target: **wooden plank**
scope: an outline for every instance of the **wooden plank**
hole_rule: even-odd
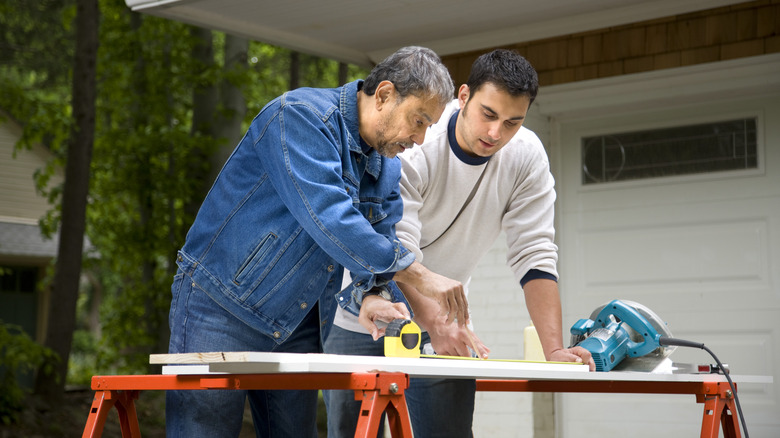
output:
[[[249,360],[248,355],[252,352],[199,352],[197,353],[163,354],[154,354],[150,355],[150,364],[204,364],[220,362],[244,362]]]

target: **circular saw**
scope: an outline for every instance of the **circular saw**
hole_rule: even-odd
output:
[[[674,351],[676,347],[661,346],[658,340],[662,337],[673,337],[664,321],[648,308],[636,302],[625,300],[614,300],[595,309],[588,319],[581,319],[571,327],[571,345],[583,347],[591,352],[597,371],[625,370],[634,371],[651,371]]]

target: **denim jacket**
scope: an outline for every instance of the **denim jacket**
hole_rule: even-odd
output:
[[[410,266],[415,256],[402,246],[395,235],[395,225],[401,217],[403,208],[399,190],[400,161],[380,156],[374,149],[366,148],[358,133],[357,94],[361,81],[356,81],[335,89],[298,89],[284,94],[266,105],[254,119],[244,137],[228,159],[204,201],[177,259],[180,270],[185,273],[216,302],[246,323],[282,343],[294,330],[314,304],[318,302],[323,340],[332,322],[337,303],[357,315],[364,291],[386,284],[393,273]],[[343,268],[350,270],[354,279],[351,286],[340,292]],[[396,301],[405,300],[396,288],[390,287]]]

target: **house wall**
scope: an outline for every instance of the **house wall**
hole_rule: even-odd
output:
[[[541,86],[545,86],[721,61],[780,52],[780,0],[762,0],[602,29],[510,45],[502,47],[516,50],[528,59],[538,72]],[[472,63],[481,54],[488,50],[475,51],[441,57],[450,71],[456,84],[465,83]]]
[[[43,145],[35,145],[30,149],[15,150],[15,146],[22,134],[22,129],[5,114],[0,111],[0,266],[20,268],[32,267],[38,270],[38,281],[42,280],[47,266],[56,253],[56,240],[45,239],[38,232],[38,221],[51,207],[47,200],[37,192],[34,175],[51,157],[50,153]],[[15,317],[10,322],[26,327],[38,342],[42,342],[45,331],[46,312],[50,289],[46,287],[36,292],[34,297],[21,293],[0,292],[0,305]],[[50,187],[61,184],[64,178],[63,172],[57,171],[50,181]],[[35,321],[27,321],[27,314],[36,314]]]
[[[780,53],[780,0],[765,0],[739,4],[585,32],[503,46],[523,54],[538,71],[541,85],[540,97],[544,97],[546,87],[580,82],[705,64],[731,61],[737,59]],[[512,281],[505,264],[505,243],[502,236],[478,266],[471,284],[470,307],[477,334],[491,347],[495,358],[521,358],[523,349],[522,328],[530,323],[521,289]],[[560,436],[562,430],[556,430],[554,395],[550,394],[504,394],[478,393],[473,430],[479,435],[551,437]],[[533,105],[525,125],[542,137],[552,163],[558,163],[561,148],[555,146],[557,133],[551,128],[550,107],[572,108],[573,101],[559,102],[554,99]],[[472,63],[484,50],[441,57],[457,85],[465,83]],[[548,106],[542,115],[541,104]],[[556,179],[562,176],[553,168]],[[562,226],[558,216],[556,228]],[[564,333],[564,341],[568,343],[568,334]]]
[[[45,164],[50,154],[42,145],[36,145],[30,150],[23,150],[15,151],[15,144],[22,135],[21,128],[14,123],[0,118],[0,221],[37,224],[38,219],[46,213],[51,207],[45,198],[37,193],[34,178],[34,173]],[[55,184],[61,183],[62,175],[58,175],[53,178]]]
[[[550,147],[558,158],[552,163],[558,190],[556,213],[564,329],[604,302],[617,298],[640,302],[661,316],[675,337],[703,342],[732,368],[732,376],[772,376],[777,383],[780,339],[776,323],[780,315],[780,236],[780,86],[780,53],[720,62],[716,65],[698,65],[544,88],[537,109],[550,116],[552,137]],[[583,183],[583,138],[593,135],[637,131],[742,118],[756,118],[757,168],[692,175],[680,175],[592,185]],[[633,438],[698,436],[703,409],[691,399],[674,396],[585,395],[555,394],[556,437],[620,436],[631,429]],[[775,385],[742,382],[737,385],[751,437],[775,438],[780,427],[780,396]],[[671,360],[683,363],[707,363],[713,359],[698,349],[677,349]],[[570,102],[568,111],[552,102]]]

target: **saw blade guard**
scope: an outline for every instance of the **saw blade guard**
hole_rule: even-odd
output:
[[[625,329],[630,327],[634,333],[638,335],[639,340],[636,340],[627,329],[630,339],[627,344],[627,353],[629,357],[638,357],[643,356],[656,349],[659,345],[659,339],[662,335],[657,330],[653,324],[636,309],[632,306],[619,300],[614,300],[603,307],[594,320],[597,326],[606,327],[617,318],[620,322],[620,326]]]

